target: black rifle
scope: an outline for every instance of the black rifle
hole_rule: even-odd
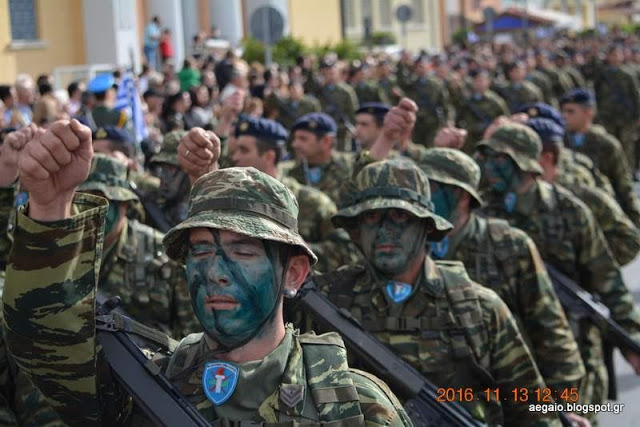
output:
[[[615,321],[611,317],[609,309],[603,304],[595,299],[591,294],[582,288],[555,267],[549,263],[545,263],[547,270],[560,300],[565,309],[578,315],[585,316],[592,320],[594,324],[600,328],[605,336],[615,345],[622,349],[629,350],[636,354],[640,355],[640,343],[637,342]]]
[[[136,403],[155,425],[164,426],[178,426],[199,427],[211,425],[163,374],[160,367],[146,357],[139,348],[125,332],[103,324],[97,331],[96,337],[117,380],[132,397]],[[105,304],[98,306],[98,318],[113,310],[113,307],[104,308],[111,300]],[[119,318],[131,321],[124,316],[119,314]]]
[[[404,406],[407,413],[416,426],[459,426],[466,427],[484,425],[476,420],[458,403],[442,403],[437,401],[437,388],[413,367],[393,353],[388,347],[371,334],[364,330],[357,320],[347,310],[339,309],[317,290],[313,281],[309,278],[301,290],[298,303],[324,328],[338,332],[342,336],[349,351],[353,353],[368,366],[374,374],[386,381],[394,392],[405,402]]]

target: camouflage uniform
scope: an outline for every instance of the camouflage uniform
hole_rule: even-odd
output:
[[[302,161],[297,161],[295,166],[288,170],[287,174],[300,183],[311,186],[325,193],[334,203],[338,204],[340,200],[340,190],[343,183],[351,178],[353,170],[354,160],[353,154],[349,153],[340,153],[333,150],[330,161],[327,164],[319,166],[306,166]],[[308,177],[309,170],[316,168],[321,169],[321,178],[317,183],[312,184]]]
[[[162,330],[166,334],[174,336],[183,336],[197,329],[197,320],[193,314],[184,269],[167,258],[162,247],[163,234],[135,220],[126,219],[124,228],[111,248],[105,248],[102,260],[98,286],[107,298],[118,295],[122,300],[122,309],[130,316],[148,326]],[[78,189],[82,191],[101,192],[108,200],[122,202],[137,201],[137,196],[131,191],[126,179],[126,166],[108,157],[96,154],[93,159],[91,172],[88,178]]]
[[[351,151],[351,140],[352,136],[347,130],[345,122],[353,123],[355,112],[358,108],[358,99],[355,92],[351,86],[345,83],[339,83],[335,85],[324,85],[316,95],[324,112],[332,117],[338,126],[337,139],[336,148],[340,151]]]
[[[524,232],[510,226],[504,221],[491,218],[482,218],[471,212],[468,221],[456,235],[448,238],[448,249],[443,259],[463,262],[472,280],[494,290],[511,310],[542,374],[547,385],[555,390],[576,386],[585,374],[577,343],[534,243]],[[457,150],[440,148],[431,149],[420,165],[431,181],[460,188],[470,194],[473,210],[484,203],[477,192],[480,179],[480,169],[472,159]]]
[[[528,72],[526,79],[532,83],[538,88],[539,88],[543,96],[543,101],[547,104],[554,104],[554,96],[553,91],[552,84],[548,76],[540,71],[533,69]]]
[[[11,186],[13,187],[0,188],[0,271],[4,271],[9,253],[11,248],[11,241],[9,235],[10,220],[14,206],[14,202],[16,190],[16,186]]]
[[[560,98],[573,87],[571,78],[563,71],[553,66],[548,66],[546,67],[539,67],[537,70],[547,76],[550,82],[554,97],[559,100]]]
[[[462,150],[468,153],[472,153],[475,149],[475,144],[483,138],[483,134],[486,129],[492,122],[496,118],[501,115],[508,116],[509,111],[504,100],[493,91],[488,91],[484,94],[475,94],[471,97],[464,100],[457,112],[456,119],[456,126],[465,129],[469,132]]]
[[[345,267],[316,279],[323,290],[336,305],[349,311],[366,328],[437,385],[451,387],[471,387],[479,397],[489,384],[507,393],[515,386],[533,389],[544,384],[513,317],[506,306],[493,291],[477,284],[468,277],[463,265],[458,262],[435,262],[426,255],[423,269],[416,284],[404,284],[412,287],[411,293],[404,301],[394,302],[388,294],[388,282],[367,262]],[[413,162],[405,160],[387,160],[367,165],[357,174],[341,209],[334,218],[335,225],[354,230],[363,212],[378,209],[402,209],[429,223],[434,230],[429,236],[430,240],[439,241],[451,228],[451,224],[431,211],[430,192],[428,179]],[[555,414],[544,415],[528,411],[526,404],[514,404],[509,398],[499,402],[492,398],[488,404],[484,395],[473,402],[462,403],[474,417],[491,424],[520,425],[536,422],[551,422]]]
[[[386,104],[390,103],[389,99],[383,90],[377,82],[373,81],[362,81],[357,84],[352,85],[358,100],[359,104],[362,104],[372,102],[378,102]]]
[[[378,83],[380,87],[384,93],[386,97],[391,104],[396,104],[401,99],[394,92],[394,90],[397,91],[401,90],[398,83],[398,79],[393,75],[392,75],[378,79]]]
[[[630,164],[635,170],[636,164],[636,149],[635,145],[638,138],[638,119],[640,112],[640,94],[638,84],[633,75],[622,67],[605,66],[600,70],[594,83],[598,112],[598,118],[607,130],[620,141]]]
[[[449,95],[443,83],[439,80],[433,77],[423,77],[421,78],[416,78],[407,90],[407,96],[414,100],[418,106],[417,118],[413,134],[412,140],[417,143],[428,147],[432,145],[438,130],[445,125],[450,117],[453,113],[449,99]]]
[[[597,125],[592,125],[588,132],[580,139],[576,135],[568,133],[565,139],[566,146],[577,152],[587,155],[593,162],[595,167],[608,177],[615,192],[615,197],[622,208],[636,226],[640,226],[640,203],[633,187],[628,158],[619,141],[602,127]]]
[[[164,218],[171,228],[186,218],[188,207],[188,199],[190,188],[190,182],[188,176],[182,170],[177,160],[178,155],[177,150],[180,140],[187,132],[186,131],[173,131],[165,135],[162,147],[160,152],[151,157],[150,162],[152,171],[161,181],[160,187],[157,192],[146,193],[143,198],[145,202],[149,201],[159,207],[164,215]],[[172,166],[177,169],[172,175],[165,166]],[[147,214],[147,219],[150,224],[153,219],[151,215]]]
[[[307,95],[300,100],[299,101],[293,100],[289,97],[283,98],[272,92],[265,101],[265,109],[270,108],[277,113],[274,119],[281,123],[285,128],[290,129],[294,122],[300,117],[309,113],[322,111],[319,101],[314,97]]]
[[[96,107],[84,116],[80,118],[80,120],[94,130],[106,126],[112,126],[120,128],[126,128],[129,124],[129,118],[125,110],[118,110],[102,105]]]
[[[38,223],[19,213],[15,247],[8,272],[4,303],[8,329],[7,342],[18,363],[28,372],[63,418],[71,424],[97,425],[103,422],[141,425],[143,416],[135,405],[132,412],[124,392],[106,374],[104,353],[96,346],[94,308],[97,276],[103,243],[102,231],[107,204],[101,197],[79,194],[74,199],[76,214],[70,218],[51,223]],[[318,425],[340,420],[344,425],[393,426],[411,425],[399,403],[384,383],[369,374],[349,369],[342,340],[336,333],[319,336],[311,334],[299,335],[287,327],[284,339],[275,350],[260,361],[239,364],[242,372],[237,390],[225,404],[216,407],[204,396],[201,375],[207,360],[214,358],[202,334],[192,334],[183,339],[169,359],[158,360],[170,380],[210,423],[229,425],[235,421],[268,426],[282,425],[285,421]],[[315,262],[315,256],[296,231],[297,203],[289,191],[274,179],[251,168],[230,168],[211,173],[198,180],[193,188],[188,219],[170,231],[164,239],[167,254],[176,261],[184,263],[187,250],[186,234],[192,228],[206,227],[231,231],[254,237],[297,246]],[[292,401],[282,397],[281,392],[302,389],[301,400]],[[216,202],[228,206],[229,201],[236,203],[233,208],[214,208]],[[256,390],[266,391],[266,396],[249,395]],[[63,280],[70,285],[60,291],[58,283]],[[267,366],[278,366],[282,372],[265,370]],[[64,250],[53,256],[51,249],[58,249],[60,244]],[[48,268],[54,262],[57,269]]]
[[[510,111],[515,111],[522,105],[529,103],[542,102],[544,97],[540,89],[532,83],[528,81],[523,81],[522,83],[518,84],[511,83],[504,87],[499,89],[498,95],[501,95],[506,102]]]
[[[517,203],[509,213],[501,197],[494,197],[483,211],[485,215],[506,219],[512,225],[525,231],[535,242],[543,258],[561,270],[586,290],[598,294],[603,303],[611,310],[612,317],[636,339],[640,339],[640,313],[635,309],[632,296],[624,284],[620,270],[608,247],[604,237],[587,206],[562,187],[546,183],[538,179],[528,193],[518,195]],[[606,401],[607,391],[607,372],[603,363],[602,340],[599,329],[587,319],[577,318],[569,313],[569,318],[580,347],[587,374],[581,385],[580,401],[584,403],[602,403]],[[542,174],[542,169],[538,162],[541,151],[540,137],[531,129],[523,125],[509,124],[500,126],[489,140],[483,141],[479,148],[486,147],[507,155],[515,162],[521,171]],[[595,413],[590,413],[591,422],[595,422]]]

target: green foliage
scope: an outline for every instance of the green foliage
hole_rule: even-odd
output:
[[[265,48],[264,44],[256,39],[249,37],[242,40],[243,55],[242,58],[250,64],[254,62],[264,63],[265,53]]]
[[[394,34],[390,32],[373,32],[371,36],[371,40],[372,44],[376,46],[391,45],[396,44],[397,40]]]
[[[452,41],[456,44],[464,44],[467,42],[468,38],[468,31],[467,31],[463,29],[456,31],[452,36]]]
[[[272,46],[273,61],[282,65],[290,65],[294,64],[297,57],[312,53],[321,58],[327,54],[333,52],[337,54],[340,59],[350,60],[359,59],[361,55],[358,45],[349,40],[343,40],[334,44],[328,43],[311,47],[305,45],[303,41],[291,36],[286,36]],[[255,62],[264,63],[265,49],[264,44],[256,39],[249,37],[242,40],[243,54],[243,59],[250,63]]]
[[[292,36],[286,36],[279,40],[273,47],[273,58],[276,63],[283,65],[290,65],[294,64],[297,57],[305,55],[308,50],[303,41]]]
[[[336,53],[339,59],[347,60],[351,60],[360,59],[362,56],[357,44],[347,39],[338,42],[330,48],[332,52]]]

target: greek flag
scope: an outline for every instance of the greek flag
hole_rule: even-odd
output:
[[[120,110],[118,111],[125,109],[132,122],[135,135],[136,146],[139,146],[140,141],[147,137],[148,133],[144,119],[144,115],[142,111],[140,96],[136,87],[133,77],[129,72],[123,78],[118,88],[115,105],[115,109]]]

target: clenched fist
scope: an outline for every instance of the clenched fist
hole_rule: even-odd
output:
[[[434,147],[444,147],[449,148],[460,149],[463,147],[467,134],[466,129],[456,128],[452,126],[448,126],[440,129],[437,133],[434,140]]]
[[[411,134],[415,125],[418,108],[417,104],[409,98],[402,98],[399,103],[388,112],[385,117],[382,132],[371,148],[369,153],[374,159],[381,160],[387,157],[394,144],[398,142],[410,139]]]
[[[17,179],[19,174],[18,165],[19,155],[29,141],[44,133],[43,129],[39,128],[34,124],[10,133],[6,136],[4,142],[0,148],[0,187],[7,187],[13,184]]]
[[[20,155],[19,164],[19,171],[22,185],[29,193],[29,216],[35,219],[45,221],[52,221],[69,217],[73,198],[77,186],[86,180],[89,173],[93,154],[91,130],[76,120],[61,120],[52,124],[47,131],[36,136],[29,142]]]
[[[177,149],[178,155],[178,161],[182,169],[189,177],[192,183],[205,174],[212,171],[217,170],[219,160],[221,152],[221,145],[220,140],[215,133],[198,128],[193,128],[187,134],[183,136]]]

